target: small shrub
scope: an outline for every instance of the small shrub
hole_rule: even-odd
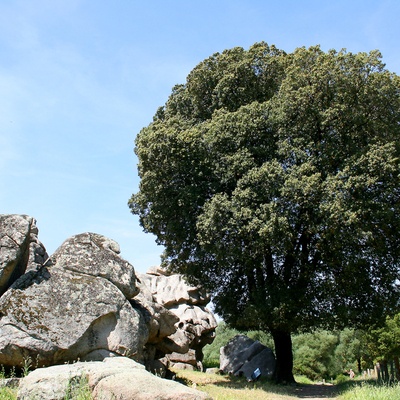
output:
[[[346,375],[341,374],[337,376],[335,382],[336,380],[336,384],[342,384],[350,380],[349,379]]]
[[[92,396],[90,388],[88,384],[88,378],[84,374],[79,377],[75,377],[70,380],[68,385],[67,394],[64,398],[64,400],[91,400]]]
[[[1,365],[0,372],[0,380],[6,378],[6,374],[5,370],[4,365]]]
[[[31,357],[27,356],[29,357],[24,358],[24,363],[22,369],[22,376],[25,377],[28,375],[31,369],[32,365],[32,361]]]

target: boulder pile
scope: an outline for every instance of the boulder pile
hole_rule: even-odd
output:
[[[34,218],[24,215],[0,215],[0,364],[6,367],[22,368],[28,360],[31,368],[44,367],[79,361],[101,361],[110,357],[126,357],[145,366],[150,370],[164,376],[169,366],[188,368],[201,367],[202,348],[213,341],[217,324],[213,314],[205,307],[211,299],[199,288],[188,285],[181,275],[171,275],[159,268],[154,268],[146,274],[136,274],[133,266],[119,255],[119,246],[115,241],[95,233],[82,233],[69,238],[50,256],[38,238],[38,231]]]

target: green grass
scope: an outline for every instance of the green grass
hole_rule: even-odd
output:
[[[93,399],[90,388],[89,389],[88,378],[84,375],[80,376],[80,377],[70,380],[66,396],[65,395],[64,400],[91,400]]]
[[[355,382],[353,385],[349,386],[345,390],[338,398],[338,400],[387,400],[400,399],[400,384],[388,385],[381,385],[376,383],[376,381],[363,381],[359,383]]]
[[[205,392],[215,400],[265,400],[266,392],[268,392],[268,400],[290,400],[293,398],[290,396],[291,388],[274,385],[266,380],[262,380],[255,382],[247,382],[245,378],[238,378],[226,375],[209,374],[193,371],[175,371],[177,374],[177,380],[189,386]]]
[[[16,400],[17,398],[17,389],[0,386],[0,400]],[[11,373],[6,373],[4,366],[2,365],[0,368],[0,382],[4,379],[15,376],[15,370],[13,369],[9,372]]]
[[[266,380],[261,380],[254,383],[249,383],[243,378],[237,378],[225,375],[207,374],[199,372],[189,371],[175,371],[177,374],[177,380],[189,386],[207,393],[215,400],[263,400],[267,398],[270,400],[295,400],[301,398],[314,398],[319,396],[316,393],[311,395],[306,395],[303,391],[300,395],[299,388],[312,392],[326,389],[331,389],[321,397],[338,400],[387,400],[400,399],[400,384],[394,385],[380,385],[375,380],[365,381],[349,380],[340,383],[333,387],[330,385],[317,385],[306,378],[300,376],[296,376],[296,380],[300,386],[282,386],[276,385]]]
[[[18,390],[5,387],[1,387],[0,390],[0,400],[16,400],[17,398],[17,391]]]

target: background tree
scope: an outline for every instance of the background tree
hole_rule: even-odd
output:
[[[399,77],[385,70],[378,52],[352,54],[345,51],[324,53],[319,47],[300,48],[289,54],[260,42],[247,50],[236,48],[215,54],[201,63],[188,75],[186,84],[175,86],[166,104],[157,111],[152,123],[137,135],[135,150],[139,160],[140,190],[128,202],[132,212],[139,215],[144,230],[157,236],[158,243],[165,246],[163,260],[172,269],[203,285],[212,292],[216,310],[228,324],[243,330],[258,329],[271,333],[274,340],[277,362],[275,378],[278,382],[294,382],[291,334],[318,326],[357,326],[373,322],[397,309],[399,294],[399,173],[400,120]]]
[[[400,379],[400,364],[399,360],[400,354],[400,313],[393,316],[387,316],[384,324],[379,327],[371,327],[366,333],[366,341],[368,345],[368,354],[372,362],[375,363],[379,374],[378,378],[387,381],[392,380],[392,381]]]
[[[362,358],[365,353],[366,347],[364,337],[365,339],[365,332],[363,331],[346,328],[339,332],[339,343],[335,351],[335,357],[338,361],[342,373],[351,369],[355,369],[360,375],[362,372]],[[372,369],[372,363],[368,366]],[[356,369],[355,364],[358,368]]]
[[[296,374],[306,376],[312,380],[323,379],[329,380],[344,372],[340,367],[335,356],[335,351],[339,343],[339,337],[335,333],[322,330],[317,330],[316,332],[297,335],[293,337],[294,362],[294,370]]]

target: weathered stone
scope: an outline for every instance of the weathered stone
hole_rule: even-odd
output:
[[[3,387],[14,388],[14,389],[19,387],[19,385],[21,378],[14,377],[12,378],[5,378],[1,379],[0,377],[0,388]]]
[[[189,364],[195,367],[197,367],[197,362],[195,350],[191,349],[189,349],[187,353],[183,354],[173,352],[166,357],[170,360],[169,361],[175,364],[178,363],[182,363]]]
[[[36,226],[36,222],[33,218],[26,215],[0,215],[0,297],[12,284],[12,283],[27,271],[36,269],[42,265],[48,258],[46,251],[43,245],[38,241],[37,236],[38,231]]]
[[[140,294],[133,300],[148,310],[151,325],[149,328],[151,332],[148,344],[154,344],[158,354],[165,354],[169,357],[171,353],[187,354],[190,350],[195,350],[197,366],[203,359],[202,348],[214,340],[217,323],[213,314],[203,306],[209,302],[209,297],[199,288],[188,285],[181,275],[170,275],[163,269],[152,268],[149,274],[142,274],[138,276]],[[167,331],[166,326],[171,332],[166,336]]]
[[[103,278],[113,283],[128,299],[132,298],[140,292],[136,284],[136,277],[134,267],[119,256],[120,249],[118,244],[114,241],[101,235],[94,233],[83,233],[72,237],[65,241],[56,251],[51,258],[52,262],[57,264],[61,268],[80,273]]]
[[[203,347],[207,344],[211,344],[215,337],[215,330],[217,326],[217,322],[212,312],[211,312],[206,308],[202,306],[181,304],[177,306],[169,309],[179,317],[178,330],[180,330],[188,333],[185,337],[190,341],[189,346],[192,348],[196,348]]]
[[[242,366],[235,374],[235,375],[239,376],[244,375],[247,379],[251,379],[253,373],[258,367],[262,377],[271,378],[274,372],[275,368],[275,357],[271,349],[265,348],[256,354],[250,359],[247,360]]]
[[[184,276],[176,274],[169,276],[156,275],[140,274],[138,277],[150,290],[156,302],[168,308],[180,304],[196,304],[203,305],[209,303],[210,299],[206,292],[197,287],[189,286],[183,277]]]
[[[194,371],[196,370],[196,366],[194,366],[191,364],[179,362],[177,363],[172,363],[171,366],[174,370],[185,370]]]
[[[220,374],[221,372],[222,371],[218,368],[207,368],[205,371],[206,374]]]
[[[254,371],[259,368],[262,376],[270,378],[274,372],[275,366],[275,358],[272,350],[263,345],[258,341],[253,340],[244,335],[237,335],[229,341],[228,344],[220,349],[220,369],[223,373],[227,373],[239,376],[239,375],[243,375],[250,379]]]
[[[124,295],[131,295],[137,290],[128,290],[126,286],[132,275],[133,267],[117,255],[109,242],[98,235],[84,234],[72,238],[58,249],[49,266],[40,268],[39,271],[31,271],[20,277],[0,299],[0,364],[20,366],[28,355],[40,365],[51,365],[79,359],[98,359],[104,354],[126,355],[141,361],[144,344],[147,340],[148,332],[141,314],[133,308]],[[102,264],[106,270],[112,266],[123,275],[122,285],[113,284],[117,277],[115,272],[103,273]],[[78,247],[79,258],[71,243],[81,243]],[[87,240],[94,237],[93,243]],[[118,287],[125,289],[124,294]]]
[[[119,256],[119,245],[112,240],[96,233],[86,233],[74,236],[65,241],[50,258],[37,236],[38,232],[34,219],[25,215],[0,216],[0,284],[0,291],[5,292],[0,299],[0,363],[9,366],[21,366],[27,356],[36,362],[34,366],[50,365],[76,360],[100,360],[113,355],[127,355],[148,364],[170,353],[194,353],[198,363],[202,358],[202,347],[214,339],[216,323],[213,314],[204,307],[210,299],[201,288],[189,286],[181,275],[172,275],[166,270],[160,267],[153,268],[151,274],[135,276],[134,268]],[[191,358],[189,364],[196,365]]]
[[[84,363],[78,362],[74,364],[54,366],[33,371],[21,381],[18,396],[18,400],[26,400],[35,398],[43,400],[60,400],[66,398],[70,393],[71,386],[82,378],[86,378],[95,400],[122,399],[148,400],[153,399],[178,400],[205,400],[209,398],[205,393],[189,388],[177,382],[165,380],[151,374],[145,370],[143,366],[129,359],[121,357],[106,358],[103,362],[90,362]]]
[[[164,276],[170,276],[171,274],[165,269],[159,265],[157,266],[153,266],[148,269],[146,273],[147,275]]]
[[[153,374],[162,378],[165,378],[167,374],[168,369],[170,366],[170,364],[168,359],[164,357],[165,358],[159,359],[154,359],[148,362],[146,366],[146,369]]]
[[[164,338],[174,333],[176,330],[175,324],[180,320],[177,316],[162,305],[155,302],[149,288],[141,282],[139,277],[137,284],[140,290],[139,294],[130,302],[134,308],[141,312],[145,319],[149,332],[148,340],[147,343],[152,344],[160,343]]]

